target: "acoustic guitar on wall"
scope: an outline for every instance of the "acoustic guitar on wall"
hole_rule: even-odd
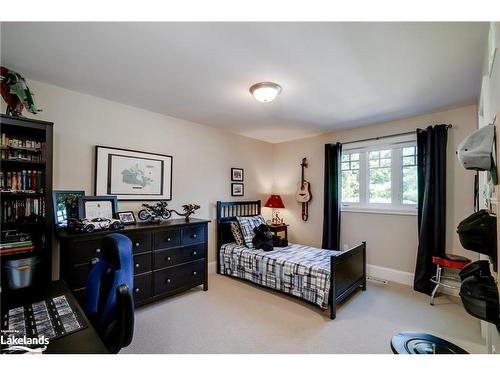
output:
[[[301,164],[301,180],[298,184],[297,192],[296,197],[297,202],[302,203],[302,219],[307,222],[308,216],[308,203],[312,197],[310,189],[310,184],[305,178],[304,174],[305,170],[308,166],[306,158],[303,158]]]
[[[311,199],[310,184],[304,177],[304,169],[308,167],[306,158],[303,158],[301,164],[300,164],[302,168],[301,173],[301,180],[298,184],[297,192],[296,194],[296,198],[297,202],[302,203],[306,203],[310,201]]]

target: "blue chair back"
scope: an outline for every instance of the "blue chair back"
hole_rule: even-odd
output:
[[[121,234],[114,233],[104,237],[101,253],[88,275],[87,292],[85,308],[85,312],[105,343],[111,351],[116,352],[122,347],[127,346],[131,341],[133,332],[134,316],[134,307],[132,295],[133,285],[133,267],[132,244],[129,238]]]

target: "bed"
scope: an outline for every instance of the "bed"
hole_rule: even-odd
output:
[[[357,290],[366,290],[366,242],[344,251],[320,249],[304,245],[289,243],[288,247],[276,248],[272,251],[268,252],[236,244],[229,224],[239,216],[253,216],[261,214],[261,200],[257,201],[217,202],[217,273],[224,275],[241,279],[294,296],[313,304],[324,310],[330,308],[330,318],[335,320],[337,304]]]

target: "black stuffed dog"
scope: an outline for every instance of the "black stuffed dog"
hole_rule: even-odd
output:
[[[256,249],[261,249],[265,251],[273,251],[273,236],[271,230],[266,224],[262,224],[254,228],[254,232],[255,234],[252,240],[253,244]]]

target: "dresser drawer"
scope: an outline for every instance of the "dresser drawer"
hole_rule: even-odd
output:
[[[153,252],[154,256],[154,269],[159,269],[176,265],[204,258],[206,255],[205,244],[199,244],[195,245],[165,250],[155,251]]]
[[[68,248],[65,250],[68,252],[68,256],[69,260],[72,265],[79,264],[88,264],[91,259],[99,256],[102,250],[103,241],[101,237],[100,239],[78,241],[74,241],[70,242]]]
[[[70,266],[69,270],[70,272],[66,275],[64,275],[64,279],[68,284],[71,289],[75,289],[82,288],[86,287],[88,279],[88,274],[90,270],[90,265],[82,265],[74,266]]]
[[[152,255],[151,253],[147,253],[145,254],[139,255],[135,255],[133,258],[133,264],[134,274],[138,274],[150,271],[152,270]]]
[[[206,227],[198,225],[200,226],[194,226],[186,227],[181,230],[182,234],[182,245],[188,245],[197,243],[204,242],[205,238],[205,228]]]
[[[131,239],[132,245],[133,254],[149,251],[151,250],[151,233],[136,233],[132,234],[127,234],[127,237]]]
[[[152,273],[150,272],[140,275],[134,276],[134,282],[133,293],[134,301],[136,304],[141,302],[151,297],[152,295],[152,287],[151,283],[152,279]]]
[[[159,294],[186,287],[192,286],[203,283],[204,277],[204,271],[205,263],[203,259],[196,261],[158,271],[154,271],[153,276],[153,284],[154,294]]]
[[[154,233],[154,249],[162,249],[175,247],[180,245],[181,241],[180,232],[179,230],[169,230],[165,231],[158,231]]]

